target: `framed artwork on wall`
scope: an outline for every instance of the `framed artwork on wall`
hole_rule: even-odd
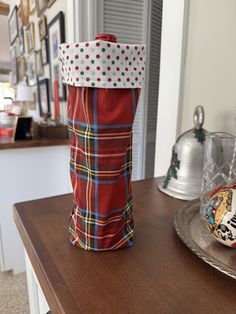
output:
[[[17,9],[17,17],[18,31],[20,29],[23,24],[22,22],[21,13],[21,9],[20,4]]]
[[[32,51],[35,47],[35,40],[34,23],[32,22],[31,21],[27,27],[26,26],[25,32],[27,47],[27,49],[28,53]]]
[[[43,14],[47,7],[47,0],[37,0],[37,12],[39,18],[42,14]]]
[[[49,7],[57,0],[47,0],[47,3],[48,7]]]
[[[10,50],[11,60],[11,70],[12,68],[11,83],[14,85],[16,85],[18,81],[17,63],[16,50],[16,48],[14,47]]]
[[[59,86],[59,94],[60,100],[65,100],[66,96],[66,89],[64,85],[62,83],[58,59],[58,45],[65,42],[64,16],[63,12],[60,11],[48,25],[48,30],[49,48],[49,52],[50,74],[50,88],[52,100],[53,100],[53,84],[55,80],[58,80]]]
[[[29,9],[31,15],[35,10],[36,8],[36,0],[29,0]]]
[[[29,22],[29,12],[30,14],[29,7],[29,0],[20,0],[20,8],[21,18],[24,26],[27,26]]]
[[[44,74],[44,70],[42,62],[42,57],[41,50],[37,50],[39,51],[35,51],[36,64],[37,74],[39,76],[43,76]]]
[[[25,58],[24,57],[20,57],[18,60],[18,82],[23,81],[25,77],[26,72],[25,74],[26,67],[25,60]]]
[[[47,38],[45,38],[41,41],[41,45],[42,59],[42,64],[45,65],[49,62],[48,57],[48,42]]]
[[[37,91],[35,91],[34,90],[33,95],[34,100],[29,102],[28,101],[28,106],[29,110],[36,110],[37,106],[36,107],[37,99]]]
[[[18,58],[20,57],[19,44],[19,37],[17,37],[15,41],[16,55],[17,59]]]
[[[49,80],[47,79],[43,79],[38,82],[38,92],[39,106],[40,116],[42,117],[47,114],[50,113],[50,107],[49,90]]]
[[[17,6],[15,6],[12,11],[12,12],[8,21],[9,29],[9,34],[10,44],[12,45],[16,39],[16,38],[18,35],[18,28],[17,11]]]
[[[28,56],[27,61],[27,69],[28,81],[28,85],[30,86],[34,86],[37,82],[36,63],[35,65],[35,53],[33,52]]]
[[[25,51],[24,35],[24,29],[22,25],[19,29],[19,52],[21,56],[24,55]]]
[[[40,19],[38,23],[39,32],[40,40],[41,40],[46,37],[47,33],[47,29],[46,18],[44,14]]]

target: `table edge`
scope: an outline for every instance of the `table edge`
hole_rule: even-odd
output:
[[[53,314],[54,313],[65,313],[59,300],[57,296],[43,267],[31,241],[26,230],[17,210],[15,204],[13,206],[13,217],[18,231],[20,235],[26,251],[28,255],[34,270],[41,287],[44,293],[46,299]]]

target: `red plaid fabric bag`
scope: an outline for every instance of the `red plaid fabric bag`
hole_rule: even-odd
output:
[[[133,245],[133,229],[131,176],[132,164],[132,127],[138,102],[141,86],[144,75],[144,65],[145,47],[140,45],[127,45],[114,43],[114,36],[106,35],[93,42],[74,44],[61,44],[59,58],[61,64],[63,81],[68,84],[68,125],[70,136],[71,157],[70,164],[70,171],[74,197],[74,206],[70,218],[70,240],[72,244],[87,250],[101,251],[106,250],[113,250]]]

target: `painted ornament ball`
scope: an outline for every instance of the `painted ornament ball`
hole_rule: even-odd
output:
[[[236,248],[236,185],[235,186],[225,187],[217,190],[212,196],[205,210],[205,217],[208,227],[214,238],[223,244],[230,247]]]

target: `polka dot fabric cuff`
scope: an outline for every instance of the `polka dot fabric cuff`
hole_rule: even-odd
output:
[[[70,44],[66,43],[59,45],[59,60],[61,68],[63,83],[75,86],[80,86],[104,88],[141,88],[144,79],[145,61],[145,45],[132,45],[122,44],[98,40],[87,42]]]

